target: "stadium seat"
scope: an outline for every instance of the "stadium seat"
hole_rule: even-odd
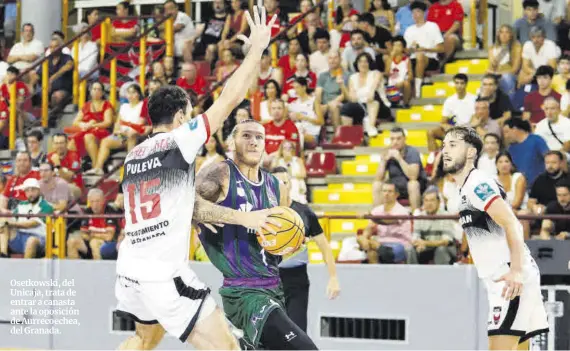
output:
[[[425,105],[423,106],[413,106],[409,109],[398,109],[396,113],[396,123],[409,123],[426,122],[437,123],[441,122],[442,118],[442,105]]]
[[[333,152],[311,152],[306,155],[305,165],[307,172],[308,177],[324,177],[329,174],[336,174],[336,158]]]
[[[336,129],[335,134],[331,142],[324,142],[321,146],[325,149],[351,149],[357,146],[362,145],[364,138],[364,132],[362,126],[341,126]]]
[[[115,201],[115,199],[119,191],[119,182],[115,180],[105,180],[100,184],[99,184],[98,188],[102,190],[105,195],[105,201],[108,203]]]
[[[467,74],[485,74],[489,66],[489,59],[472,59],[470,60],[458,60],[454,62],[445,65],[445,74],[456,74],[460,73]]]
[[[334,183],[332,184],[328,184],[327,188],[331,190],[361,190],[372,191],[373,184],[369,183]]]
[[[343,161],[341,165],[341,174],[349,176],[375,175],[378,167],[378,162],[352,160],[348,161]]]
[[[411,146],[418,147],[427,147],[427,132],[424,130],[406,130],[406,144]],[[385,131],[375,137],[370,139],[369,144],[372,147],[385,147],[390,145],[390,131]]]
[[[321,188],[313,190],[313,203],[322,204],[373,204],[372,191],[362,190],[333,190],[326,188]]]
[[[422,98],[444,98],[455,94],[454,82],[450,81],[448,82],[436,82],[432,85],[426,85],[422,87]],[[481,85],[481,81],[468,81],[467,92],[472,93],[470,94],[478,95],[478,91]]]

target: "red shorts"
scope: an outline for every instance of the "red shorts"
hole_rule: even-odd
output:
[[[93,129],[86,131],[78,132],[70,136],[70,140],[73,140],[75,143],[77,151],[81,157],[86,156],[86,152],[84,138],[85,136],[90,134],[94,136],[99,143],[103,139],[111,134],[107,129],[99,128],[95,128],[97,129]]]

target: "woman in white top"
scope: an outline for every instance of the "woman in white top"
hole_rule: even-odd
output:
[[[478,159],[477,168],[482,171],[486,173],[489,177],[496,178],[497,176],[496,158],[501,148],[501,141],[499,136],[493,133],[489,133],[484,136],[483,151]]]
[[[562,95],[560,104],[561,110],[561,114],[566,117],[570,117],[570,78],[566,83],[566,90]]]
[[[527,184],[525,176],[521,173],[516,171],[511,155],[506,151],[502,151],[497,155],[496,162],[499,182],[502,186],[506,193],[506,199],[516,213],[521,209],[526,208],[526,204],[528,200],[528,196],[526,193],[526,186]]]
[[[361,120],[365,130],[369,136],[374,136],[378,134],[376,127],[376,123],[380,107],[380,103],[376,98],[376,94],[381,81],[383,79],[379,71],[373,70],[374,66],[374,62],[371,56],[366,53],[361,53],[356,59],[354,64],[356,72],[350,76],[348,94],[349,92],[349,102],[343,105],[341,109],[341,121],[343,125],[352,125],[355,121],[357,125]]]
[[[301,144],[305,143],[313,143],[317,141],[320,133],[321,127],[325,123],[322,114],[317,114],[315,110],[315,97],[308,94],[308,84],[306,79],[302,77],[297,77],[293,85],[297,96],[296,100],[289,104],[288,108],[290,119],[295,122],[301,136],[305,141],[301,140]]]
[[[225,160],[225,155],[222,143],[220,141],[217,135],[213,135],[204,145],[201,155],[197,157],[196,162],[196,174],[203,168],[211,164],[217,163]]]
[[[127,96],[128,102],[121,105],[119,112],[119,116],[115,123],[113,134],[105,138],[101,142],[96,163],[93,169],[86,173],[100,175],[104,174],[103,168],[112,150],[123,149],[131,150],[136,144],[139,137],[150,134],[151,126],[147,126],[147,120],[143,117],[143,113],[142,109],[144,96],[140,87],[138,84],[131,84],[127,90]]]
[[[270,104],[281,96],[281,89],[277,81],[270,79],[265,84],[263,90],[264,95],[264,99],[260,105],[260,113],[261,123],[264,124],[273,120],[270,114]]]
[[[517,76],[521,67],[522,57],[522,46],[515,38],[513,29],[510,25],[506,24],[501,26],[497,34],[495,43],[489,50],[489,65],[488,72],[496,75],[500,75],[499,88],[508,95],[513,94],[516,88]]]
[[[81,36],[79,43],[78,61],[79,63],[78,68],[79,74],[81,78],[91,71],[97,66],[98,62],[99,49],[96,43],[91,40],[91,33],[92,32],[88,31]],[[76,29],[76,33],[79,33],[87,28],[89,26],[85,23],[81,23]],[[92,80],[96,80],[99,74],[97,70],[91,77]],[[73,57],[76,52],[72,51],[71,56]]]
[[[286,168],[291,176],[291,184],[290,195],[293,200],[305,204],[307,203],[306,195],[307,193],[307,189],[305,181],[306,177],[306,169],[303,159],[296,156],[296,144],[293,142],[285,139],[281,144],[276,157],[272,160],[271,168],[282,167]]]

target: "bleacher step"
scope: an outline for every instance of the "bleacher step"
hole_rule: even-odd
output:
[[[450,74],[437,74],[439,75],[432,76],[431,79],[434,82],[452,82],[453,80],[454,75]],[[468,77],[469,77],[469,81],[479,81],[483,79],[484,74],[469,74]]]
[[[488,52],[484,50],[472,49],[468,50],[463,50],[455,53],[454,57],[456,60],[461,59],[483,59],[488,58]]]
[[[319,204],[309,203],[310,207],[318,214],[334,212],[354,212],[362,214],[369,213],[372,208],[372,205],[362,204]]]
[[[342,184],[346,183],[357,184],[372,184],[374,181],[374,176],[356,176],[336,175],[329,175],[324,179],[326,179],[326,183],[331,184]]]
[[[418,99],[412,99],[411,101],[411,105],[414,106],[419,105],[417,106],[432,105],[443,105],[443,104],[446,99],[447,98],[422,98]]]

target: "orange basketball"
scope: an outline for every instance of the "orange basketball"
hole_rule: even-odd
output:
[[[270,217],[278,220],[281,225],[281,228],[276,228],[276,235],[263,230],[266,241],[263,241],[261,236],[257,235],[258,242],[265,251],[271,254],[281,256],[295,252],[300,247],[304,240],[305,236],[305,226],[299,214],[290,208],[280,206],[284,213],[277,215],[271,215]]]

